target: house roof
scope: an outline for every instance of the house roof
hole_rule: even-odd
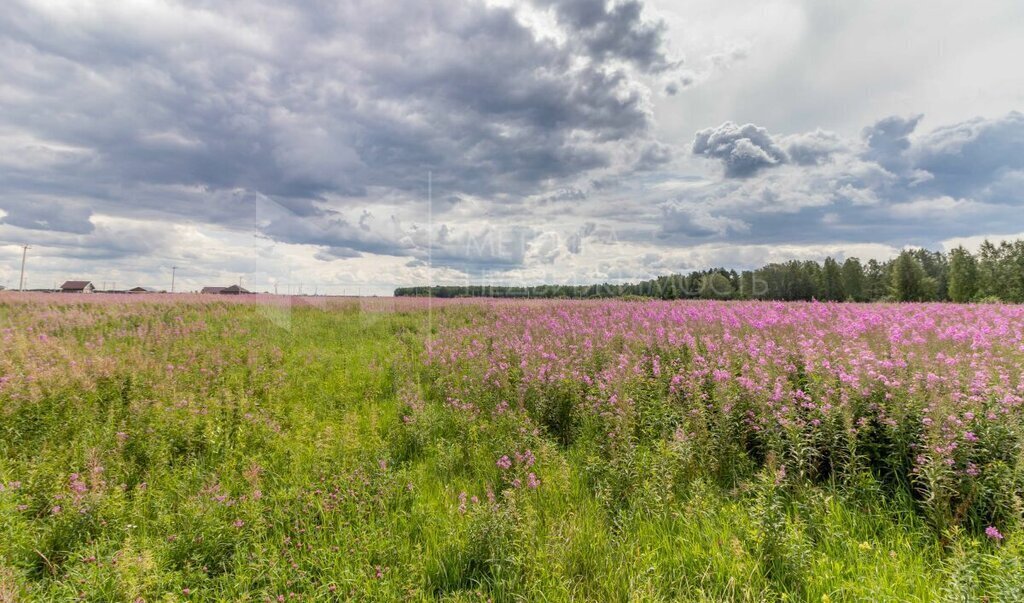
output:
[[[226,287],[212,286],[208,286],[201,289],[201,293],[214,294],[221,293]]]
[[[67,281],[59,287],[64,290],[83,290],[92,284],[90,281]]]
[[[222,289],[221,293],[249,293],[249,291],[242,287],[238,285],[233,285]]]

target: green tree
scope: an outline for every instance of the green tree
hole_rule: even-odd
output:
[[[712,272],[705,275],[701,280],[700,293],[700,297],[706,299],[728,299],[732,297],[735,291],[733,286],[728,277],[720,272]]]
[[[865,276],[864,269],[857,257],[852,257],[846,259],[842,266],[842,278],[844,290],[847,298],[857,302],[865,301]]]
[[[962,303],[972,301],[978,292],[978,265],[974,257],[963,246],[959,246],[950,252],[949,259],[949,281],[948,286],[950,299],[955,302]]]
[[[1010,247],[1008,254],[1009,271],[1011,275],[1010,285],[1010,296],[1007,300],[1013,302],[1020,303],[1024,302],[1024,240],[1016,240]]]
[[[821,273],[821,280],[820,291],[822,299],[830,301],[841,301],[845,299],[846,295],[844,289],[841,269],[836,260],[831,257],[827,257],[824,262]]]
[[[886,297],[889,293],[891,278],[890,274],[892,261],[883,263],[871,258],[867,264],[865,271],[865,281],[864,294],[867,299],[873,301],[877,301]]]
[[[934,282],[926,273],[920,262],[912,251],[907,250],[902,252],[895,261],[892,270],[892,294],[896,301],[907,302],[918,302],[930,299],[934,288]]]
[[[941,252],[935,252],[920,248],[911,251],[930,279],[929,284],[932,288],[929,298],[943,300],[948,299],[948,261],[945,255]]]
[[[809,286],[810,292],[804,299],[819,299],[822,297],[821,293],[822,267],[818,262],[811,260],[803,262],[803,270],[805,274],[806,281]]]
[[[979,295],[985,297],[994,297],[1005,299],[1007,295],[1004,278],[1002,272],[1003,261],[1001,248],[998,248],[986,239],[980,247],[977,260],[979,276],[978,283]]]

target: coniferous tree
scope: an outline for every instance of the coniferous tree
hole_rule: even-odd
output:
[[[865,294],[868,299],[875,300],[883,300],[889,293],[889,284],[891,280],[889,274],[890,267],[889,263],[882,263],[874,259],[870,259],[865,270]]]
[[[821,266],[818,262],[811,260],[803,262],[803,269],[805,274],[806,284],[809,292],[801,299],[821,299],[821,294],[820,286],[822,278],[822,270]]]
[[[892,270],[892,294],[896,301],[905,302],[914,302],[925,301],[929,296],[927,281],[928,277],[920,263],[912,251],[903,251],[895,261]]]
[[[1013,303],[1024,303],[1024,240],[994,244],[986,240],[975,255],[960,247],[947,254],[919,249],[907,249],[896,258],[885,262],[870,260],[865,265],[855,258],[849,258],[841,266],[831,257],[822,266],[815,262],[794,260],[784,263],[772,263],[752,271],[742,272],[721,268],[658,277],[652,280],[621,284],[512,286],[496,285],[449,285],[396,288],[395,295],[433,296],[438,298],[491,296],[496,297],[601,299],[632,295],[670,300],[702,297],[785,300],[846,299],[857,301],[908,300],[952,300],[961,302],[984,298]]]
[[[783,299],[788,300],[810,300],[814,294],[814,286],[806,269],[804,263],[797,260],[791,260],[785,264],[785,286]]]
[[[827,257],[824,262],[821,273],[821,278],[820,295],[823,300],[832,301],[842,301],[846,295],[844,289],[841,269],[836,260],[831,257]]]
[[[1004,301],[1020,303],[1024,301],[1024,240],[1018,240],[1013,243],[1008,245],[1007,258],[1008,286],[1007,297]]]
[[[980,247],[977,260],[979,276],[979,294],[983,297],[1005,297],[1006,292],[1003,287],[1003,281],[1001,277],[1001,260],[998,248],[986,239]]]
[[[949,282],[948,286],[950,299],[955,302],[962,303],[972,301],[978,292],[978,267],[975,258],[961,245],[949,252]]]
[[[844,289],[847,299],[859,302],[866,301],[865,296],[865,275],[863,267],[857,257],[852,257],[846,259],[842,266],[842,277]]]

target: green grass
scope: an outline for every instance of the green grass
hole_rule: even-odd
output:
[[[608,456],[585,436],[567,443],[520,413],[480,416],[450,408],[422,365],[425,314],[362,312],[358,307],[270,309],[244,305],[138,305],[61,308],[0,305],[0,328],[11,328],[0,372],[18,376],[0,391],[0,601],[184,601],[340,600],[549,601],[1011,601],[1024,599],[1024,554],[1014,534],[998,545],[961,532],[938,534],[923,521],[908,496],[883,489],[871,476],[862,476],[861,486],[777,482],[772,471],[760,470],[728,484],[694,467],[683,450],[659,439],[640,440]],[[495,459],[527,448],[535,454],[539,488],[511,487]],[[35,335],[47,331],[45,346]]]

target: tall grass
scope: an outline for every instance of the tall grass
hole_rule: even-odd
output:
[[[417,303],[283,303],[279,300],[129,299],[27,298],[0,296],[0,600],[183,601],[348,600],[841,601],[1021,600],[1024,577],[1017,523],[1021,514],[1014,491],[986,503],[999,510],[1001,541],[961,519],[938,524],[912,483],[903,484],[855,454],[832,457],[845,471],[804,471],[781,442],[753,455],[741,425],[723,416],[705,417],[704,430],[729,437],[680,437],[677,432],[692,408],[652,377],[613,379],[629,405],[595,406],[596,381],[531,381],[542,361],[554,361],[578,342],[566,337],[546,350],[530,350],[525,367],[497,354],[528,332],[512,318],[520,312],[536,321],[531,337],[558,333],[556,321],[567,308],[549,304],[448,305],[437,311],[434,347],[426,354],[427,317]],[[626,323],[595,346],[572,351],[584,375],[601,375],[638,349]],[[683,345],[662,345],[657,353],[662,365],[687,361]],[[1020,333],[1019,316],[1008,316],[1010,332]],[[706,390],[716,400],[729,395],[713,386]],[[1016,356],[991,366],[1013,366]]]

